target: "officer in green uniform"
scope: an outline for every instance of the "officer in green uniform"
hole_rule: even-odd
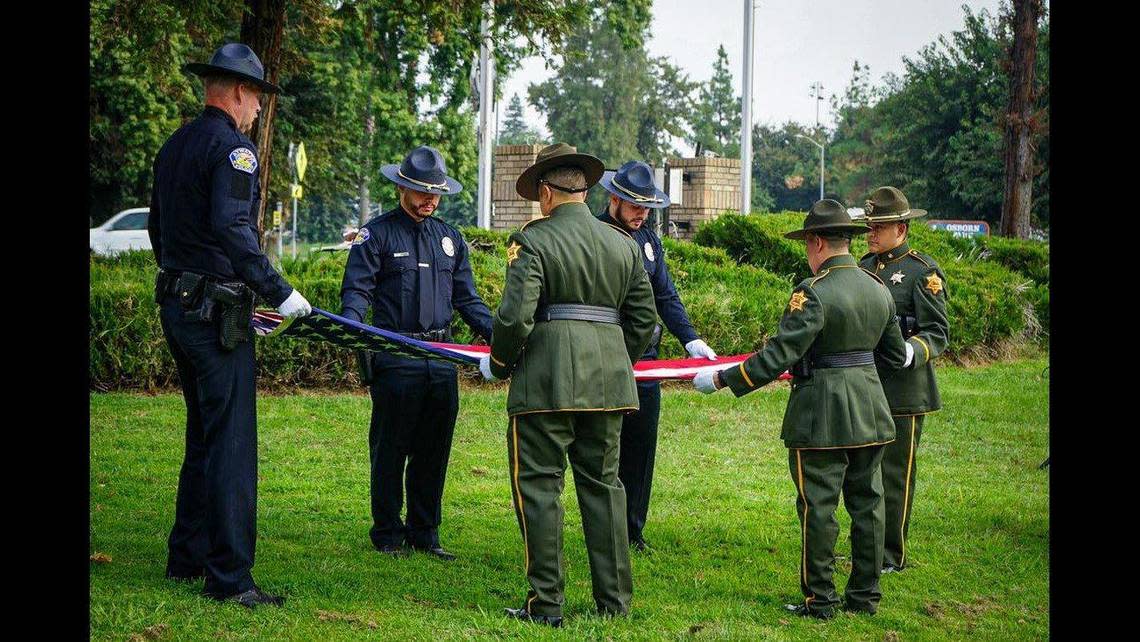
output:
[[[637,246],[628,234],[619,234],[593,216],[584,202],[585,193],[603,174],[602,161],[559,142],[540,151],[535,163],[520,175],[515,188],[522,197],[539,203],[543,218],[529,222],[509,237],[508,264],[502,302],[494,317],[491,351],[479,366],[487,380],[512,377],[507,401],[510,424],[507,439],[513,500],[524,545],[524,562],[530,589],[523,607],[505,609],[509,617],[560,627],[564,590],[561,548],[563,521],[562,493],[567,456],[574,473],[597,609],[604,615],[628,614],[632,590],[624,489],[618,477],[620,433],[623,413],[639,409],[632,364],[647,348],[657,319],[654,296]]]
[[[903,370],[880,369],[880,377],[896,426],[896,440],[884,449],[882,468],[886,521],[883,573],[902,571],[907,561],[906,542],[915,489],[916,455],[926,414],[940,409],[941,403],[932,362],[946,347],[948,340],[945,276],[933,259],[910,248],[907,241],[910,220],[927,215],[925,210],[911,208],[904,194],[896,188],[887,186],[875,190],[865,205],[866,221],[871,228],[868,238],[869,253],[862,257],[860,265],[876,274],[884,281],[894,300],[904,338],[910,343],[915,355],[914,364]]]
[[[796,488],[801,534],[800,580],[805,602],[785,607],[800,615],[829,619],[840,602],[832,579],[838,524],[835,514],[841,491],[851,520],[852,571],[846,589],[844,609],[874,614],[880,598],[879,579],[883,550],[884,522],[880,465],[884,445],[895,438],[895,429],[875,364],[877,358],[894,368],[903,367],[911,356],[900,333],[891,296],[879,279],[857,265],[849,250],[851,236],[867,232],[867,227],[853,223],[842,204],[829,198],[814,203],[801,229],[786,234],[786,238],[806,240],[807,260],[814,276],[797,283],[778,326],[778,332],[761,350],[734,368],[701,371],[693,382],[698,389],[709,394],[727,385],[738,398],[774,380],[790,366],[794,378],[780,436],[789,450],[789,468]]]

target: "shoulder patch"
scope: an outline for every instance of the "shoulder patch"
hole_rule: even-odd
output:
[[[516,260],[519,258],[519,253],[522,247],[519,243],[512,241],[507,249],[507,254],[508,266],[512,264]]]
[[[881,285],[885,285],[885,282],[877,275],[871,271],[866,268],[860,267],[864,272],[870,276]]]
[[[652,244],[647,240],[644,245],[644,252],[646,257],[651,261],[655,261],[656,259],[655,253]]]
[[[933,295],[937,295],[944,290],[943,283],[937,273],[931,273],[925,280],[924,287],[930,291]]]
[[[370,233],[367,227],[361,227],[358,231],[352,242],[352,245],[361,245],[365,243],[370,237]]]
[[[806,303],[808,297],[803,290],[796,290],[792,295],[788,304],[789,312],[803,311],[805,301]]]
[[[249,148],[244,147],[240,147],[231,151],[229,155],[229,159],[233,168],[246,173],[253,174],[259,165],[256,156]]]

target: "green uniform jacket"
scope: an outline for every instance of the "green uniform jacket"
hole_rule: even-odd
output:
[[[638,410],[638,399],[632,365],[648,346],[656,321],[655,299],[637,246],[628,234],[615,234],[613,227],[596,219],[584,203],[565,203],[553,209],[549,216],[529,222],[509,237],[508,262],[502,302],[494,317],[490,369],[499,378],[511,377],[507,408],[510,415],[536,412]],[[574,303],[617,308],[622,318],[622,325],[575,320],[533,321],[536,307],[559,303]]]
[[[861,258],[860,265],[878,275],[892,294],[898,316],[911,316],[915,318],[917,333],[907,339],[914,349],[915,358],[910,367],[900,370],[879,369],[880,378],[893,415],[923,414],[941,409],[941,402],[932,362],[947,347],[949,334],[946,304],[945,276],[932,258],[912,250],[905,244],[876,256],[871,252]]]
[[[854,256],[843,254],[825,260],[816,275],[798,283],[780,321],[777,333],[761,350],[736,367],[723,370],[721,376],[737,397],[742,396],[774,380],[810,350],[815,355],[856,351],[877,351],[879,359],[893,367],[901,367],[906,359],[905,344],[896,319],[893,301],[880,280],[857,266]],[[864,366],[816,369],[809,378],[794,377],[781,435],[787,448],[848,448],[886,443],[895,439],[895,426],[874,364]]]

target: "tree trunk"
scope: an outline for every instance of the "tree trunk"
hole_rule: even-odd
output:
[[[1004,237],[1029,238],[1033,172],[1031,116],[1033,104],[1037,40],[1037,24],[1042,12],[1041,0],[1013,0],[1013,44],[1009,64],[1010,82],[1009,87],[1010,97],[1004,125],[1005,183],[1000,231]]]
[[[286,0],[247,0],[240,34],[241,42],[250,46],[260,59],[264,67],[266,81],[277,84],[279,75],[285,17]],[[261,196],[257,218],[258,229],[264,240],[265,234],[264,214],[269,200],[269,180],[272,163],[272,137],[277,95],[267,94],[260,114],[253,127],[250,137],[258,147],[260,192]]]
[[[370,166],[371,143],[374,130],[374,118],[371,112],[371,98],[369,98],[368,105],[369,112],[365,119],[365,131],[363,157],[363,170],[360,183],[359,223],[362,228],[370,217],[370,202],[369,183],[371,175]]]

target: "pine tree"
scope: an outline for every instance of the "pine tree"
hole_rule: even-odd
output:
[[[506,117],[502,130],[499,134],[496,144],[503,145],[533,144],[538,141],[539,135],[537,131],[526,123],[522,102],[518,94],[514,94],[506,111]]]
[[[693,127],[693,145],[715,153],[723,157],[733,157],[739,155],[739,138],[741,127],[741,98],[734,94],[732,87],[732,75],[729,70],[727,54],[722,44],[718,48],[713,77],[700,86]]]

